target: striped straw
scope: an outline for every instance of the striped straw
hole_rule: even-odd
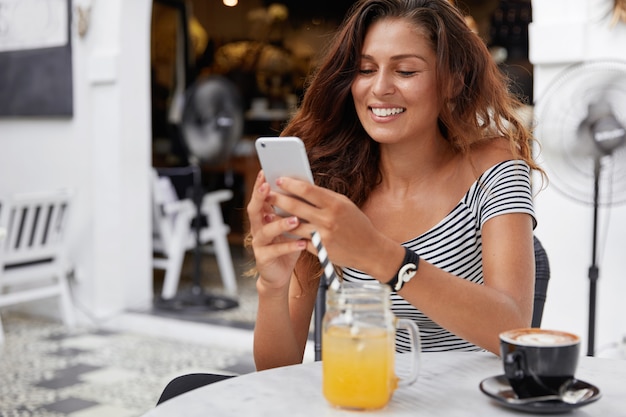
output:
[[[322,243],[321,238],[318,232],[314,231],[311,235],[312,241],[317,250],[318,258],[323,268],[327,286],[335,288],[340,285],[339,280],[335,272],[334,267],[330,260],[328,258],[328,254],[325,248]]]

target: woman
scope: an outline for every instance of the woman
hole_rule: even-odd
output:
[[[518,101],[509,95],[506,83],[481,40],[467,26],[461,13],[445,0],[361,0],[353,7],[307,88],[301,107],[281,134],[304,139],[317,186],[284,177],[277,181],[283,190],[305,201],[270,191],[261,171],[247,208],[250,222],[250,242],[255,256],[259,301],[253,352],[258,370],[302,362],[321,270],[309,235],[318,231],[332,261],[346,281],[376,281],[394,284],[393,310],[397,316],[413,318],[420,327],[424,351],[499,349],[498,333],[507,329],[531,325],[534,276],[533,230],[535,225],[530,182],[531,170],[540,170],[532,158],[532,137],[513,112]],[[398,278],[398,272],[411,263],[417,266],[416,274]],[[294,215],[285,219],[274,214],[273,205]],[[400,333],[397,342],[400,351],[408,345]],[[284,238],[285,231],[301,239]]]

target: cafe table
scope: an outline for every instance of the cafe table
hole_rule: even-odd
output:
[[[383,409],[365,412],[337,409],[328,404],[322,395],[322,369],[320,361],[262,371],[235,377],[199,388],[168,400],[146,413],[144,417],[170,417],[174,416],[197,417],[287,416],[320,417],[368,415],[397,417],[404,416],[442,416],[446,417],[465,416],[517,416],[532,415],[519,410],[511,409],[483,393],[479,387],[482,380],[503,374],[501,360],[491,353],[445,353],[422,353],[420,376],[415,384],[396,390],[389,404]],[[577,378],[599,388],[600,398],[581,407],[569,410],[563,415],[614,417],[626,416],[626,360],[580,357]],[[409,359],[404,355],[399,355],[397,362],[398,369]]]

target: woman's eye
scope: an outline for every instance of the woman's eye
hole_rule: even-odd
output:
[[[417,71],[398,71],[399,74],[406,77],[411,76],[417,73]]]
[[[359,69],[359,73],[365,75],[374,73],[374,70],[372,69]]]

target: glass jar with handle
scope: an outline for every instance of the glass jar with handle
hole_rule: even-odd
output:
[[[412,384],[417,380],[419,369],[420,340],[417,325],[409,320],[396,318],[390,308],[390,288],[376,283],[357,284],[344,282],[340,288],[330,289],[327,296],[327,307],[323,321],[322,344],[323,392],[326,399],[331,405],[342,408],[359,410],[378,409],[386,406],[396,388]],[[397,378],[395,368],[395,339],[396,329],[407,329],[411,342],[411,368],[407,377]]]

